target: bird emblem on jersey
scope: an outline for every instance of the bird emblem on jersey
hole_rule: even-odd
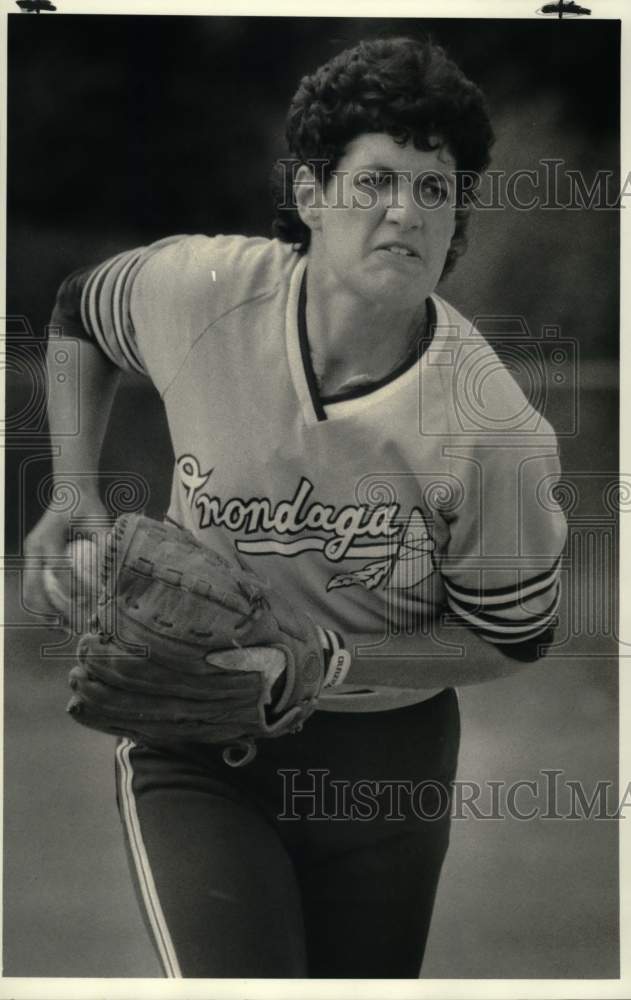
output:
[[[357,585],[373,590],[381,586],[386,590],[397,589],[407,589],[417,585],[429,576],[434,569],[433,554],[435,547],[435,542],[429,531],[426,520],[421,510],[415,507],[403,529],[395,551],[392,556],[367,563],[360,569],[336,575],[331,578],[327,586],[327,591],[342,587]]]

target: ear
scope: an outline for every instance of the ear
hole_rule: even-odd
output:
[[[312,231],[322,228],[320,215],[324,205],[321,187],[315,176],[312,168],[305,164],[301,164],[295,174],[293,185],[294,198],[301,221]]]

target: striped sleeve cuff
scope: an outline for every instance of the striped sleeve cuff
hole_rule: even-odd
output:
[[[445,579],[448,607],[487,641],[504,644],[522,643],[541,635],[556,624],[560,597],[559,560],[552,568],[515,586],[498,588],[481,591],[462,587]]]
[[[324,655],[325,663],[325,669],[323,689],[337,687],[344,682],[351,664],[351,655],[344,645],[343,638],[338,632],[317,626],[317,629]]]
[[[119,254],[93,270],[83,289],[81,300],[81,316],[84,327],[89,331],[105,355],[117,366],[144,375],[145,370],[135,342],[129,316],[129,298],[134,270],[143,252],[141,248]]]

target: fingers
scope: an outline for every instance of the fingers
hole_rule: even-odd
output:
[[[55,611],[50,601],[46,586],[45,567],[50,564],[60,564],[64,554],[66,534],[61,519],[52,517],[45,514],[30,532],[24,541],[24,554],[22,570],[21,591],[22,606],[27,612],[52,615]]]
[[[104,545],[107,528],[83,531],[83,537],[70,538],[70,517],[47,510],[24,540],[24,556],[21,586],[21,602],[25,611],[40,615],[63,614],[67,620],[74,605],[83,606],[98,583],[98,544]]]
[[[22,605],[25,611],[33,613],[51,615],[59,612],[51,601],[46,576],[46,564],[53,558],[40,552],[39,554],[30,554],[25,557],[22,573]]]

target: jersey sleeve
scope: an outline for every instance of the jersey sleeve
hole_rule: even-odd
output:
[[[57,301],[60,316],[70,318],[75,329],[79,321],[85,335],[94,341],[113,364],[121,369],[149,376],[161,395],[167,391],[195,342],[224,316],[251,299],[266,295],[287,266],[287,254],[272,241],[259,237],[194,235],[168,237],[150,245],[122,252],[94,267],[71,275],[62,286]]]
[[[553,494],[560,472],[557,443],[552,429],[543,421],[540,433],[516,440],[496,438],[493,444],[487,441],[461,453],[455,464],[463,489],[458,509],[450,517],[448,546],[441,570],[449,609],[487,641],[505,646],[507,654],[519,657],[533,640],[545,641],[550,638],[560,602],[560,561],[566,538],[566,520]]]
[[[106,260],[86,273],[81,272],[80,315],[82,327],[114,365],[121,369],[149,376],[160,390],[177,360],[173,348],[182,342],[172,335],[174,317],[169,315],[173,302],[173,269],[169,267],[173,253],[181,252],[181,245],[188,237],[172,236],[148,246],[124,251]],[[156,323],[156,312],[161,315],[161,321]]]

